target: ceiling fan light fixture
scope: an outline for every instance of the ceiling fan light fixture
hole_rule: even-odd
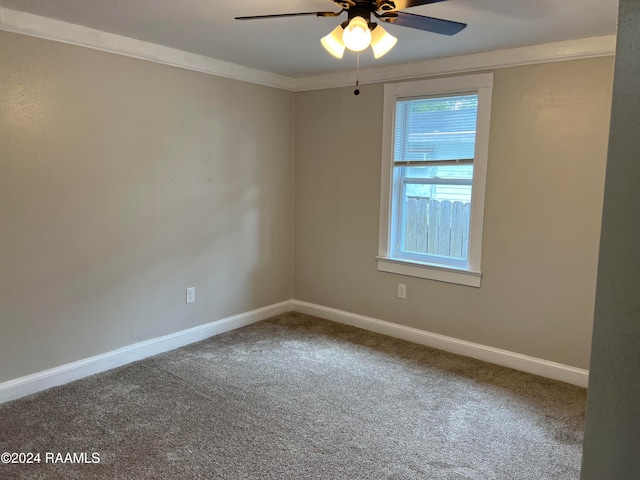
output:
[[[321,43],[323,46],[330,54],[339,59],[343,58],[345,48],[346,48],[342,38],[344,29],[340,24],[334,30],[324,37],[321,38]]]
[[[246,16],[234,17],[238,20],[248,20],[313,16],[330,18],[339,17],[346,13],[347,19],[330,33],[321,38],[321,44],[331,55],[339,59],[343,58],[345,49],[358,53],[371,46],[375,59],[380,58],[390,51],[396,44],[398,40],[386,32],[382,27],[371,21],[373,17],[387,23],[391,23],[400,26],[448,36],[454,35],[467,27],[465,23],[403,12],[404,9],[443,1],[445,0],[331,0],[341,11],[314,11]]]
[[[380,25],[376,25],[372,32],[371,47],[374,54],[374,58],[378,59],[383,56],[391,50],[397,43],[398,39],[390,34],[386,31]]]
[[[363,17],[357,16],[352,19],[344,30],[342,38],[344,44],[350,51],[359,52],[365,50],[371,43],[372,35],[367,21]]]

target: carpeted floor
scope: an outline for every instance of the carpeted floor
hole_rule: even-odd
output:
[[[40,452],[40,464],[0,464],[1,479],[196,479],[452,479],[556,480],[579,479],[586,393],[583,389],[304,315],[291,313],[60,387],[0,405],[0,452]],[[66,453],[76,453],[76,459],[95,460],[94,453],[99,454],[99,463],[70,464]]]

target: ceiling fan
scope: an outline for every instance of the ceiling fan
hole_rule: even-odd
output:
[[[239,20],[247,20],[302,16],[337,17],[347,12],[347,19],[326,36],[321,39],[321,43],[328,52],[338,58],[342,58],[345,48],[355,52],[361,52],[371,45],[375,58],[380,58],[395,46],[397,39],[388,33],[379,25],[372,21],[372,17],[384,22],[434,33],[446,35],[454,35],[465,28],[466,24],[453,21],[409,13],[401,11],[407,8],[440,2],[445,0],[332,0],[341,10],[337,12],[326,11],[276,14],[235,17]]]

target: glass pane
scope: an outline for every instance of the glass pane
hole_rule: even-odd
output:
[[[468,254],[471,196],[471,185],[414,184],[406,183],[402,200],[403,211],[400,228],[401,248],[403,252],[415,254],[425,254],[452,258],[466,261]]]
[[[477,94],[445,97],[401,100],[396,103],[396,119],[394,137],[394,161],[420,161],[470,159],[474,158],[477,112],[478,98]]]
[[[444,166],[429,166],[403,167],[403,171],[402,175],[409,178],[425,178],[458,179],[464,179],[471,180],[473,177],[473,165],[448,165]]]

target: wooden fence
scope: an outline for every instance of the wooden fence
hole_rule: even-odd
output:
[[[408,252],[423,253],[467,259],[468,247],[470,216],[470,202],[452,201],[439,201],[425,197],[413,196],[407,196],[405,208],[406,218],[404,236],[404,250]]]

